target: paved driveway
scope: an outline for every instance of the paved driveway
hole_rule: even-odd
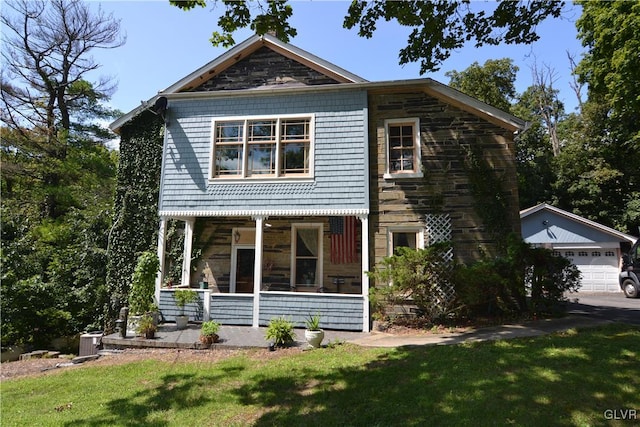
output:
[[[567,296],[571,302],[568,311],[570,314],[583,315],[603,319],[640,325],[640,298],[633,299],[625,298],[622,292],[616,293],[582,294],[571,294]]]

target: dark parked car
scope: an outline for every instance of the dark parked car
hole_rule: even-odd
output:
[[[637,240],[628,253],[623,255],[621,271],[619,275],[619,284],[624,293],[627,298],[636,298],[640,296],[640,240]]]

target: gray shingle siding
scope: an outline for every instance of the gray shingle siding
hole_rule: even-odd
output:
[[[251,326],[253,313],[253,295],[234,295],[216,294],[211,294],[210,319],[214,320],[225,325],[232,325]]]
[[[366,147],[366,93],[358,90],[342,90],[337,92],[258,96],[239,98],[219,98],[188,100],[174,100],[170,102],[160,201],[160,211],[211,211],[283,209],[368,209]],[[314,163],[314,182],[240,183],[210,183],[208,179],[211,153],[211,126],[213,118],[236,116],[275,116],[287,114],[315,114]]]
[[[169,291],[165,290],[160,292],[159,308],[164,321],[174,322],[176,316],[181,315],[180,310],[176,305],[173,296],[174,291]],[[203,321],[203,314],[204,303],[203,299],[205,294],[201,292],[198,292],[199,301],[185,305],[184,310],[184,314],[189,316],[189,321]]]
[[[304,322],[308,315],[321,314],[321,328],[361,331],[363,326],[363,297],[350,296],[294,294],[261,294],[259,323],[263,326],[268,324],[270,319],[284,315],[287,319],[291,321],[298,327],[304,327]]]

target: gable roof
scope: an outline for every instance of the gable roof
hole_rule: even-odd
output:
[[[161,97],[171,99],[226,96],[244,96],[270,93],[275,90],[282,94],[291,91],[300,92],[330,90],[339,90],[343,88],[369,90],[388,90],[398,88],[414,87],[455,106],[485,119],[513,132],[526,129],[526,122],[512,115],[432,79],[428,78],[375,82],[370,82],[340,67],[322,59],[304,50],[283,42],[271,35],[266,34],[262,36],[255,35],[236,45],[226,52],[158,93],[153,97],[111,123],[109,128],[116,133],[123,125],[146,109],[150,108]],[[267,47],[275,52],[304,65],[335,80],[338,84],[287,87],[287,86],[246,89],[198,92],[193,90],[254,53],[263,47]]]
[[[614,229],[566,211],[545,203],[541,203],[533,207],[520,211],[520,216],[521,220],[542,211],[547,211],[568,219],[582,225],[620,240],[625,240],[631,242],[632,244],[636,242],[637,238],[633,236],[620,232]]]
[[[338,82],[347,83],[366,82],[366,80],[346,70],[292,45],[283,42],[271,35],[267,34],[261,36],[255,35],[236,45],[225,53],[191,73],[161,92],[162,93],[175,93],[192,89],[218,74],[225,69],[250,55],[262,47],[266,47],[284,56],[297,61],[314,70],[333,78]]]

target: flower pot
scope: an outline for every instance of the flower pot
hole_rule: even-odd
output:
[[[320,348],[322,342],[324,338],[324,331],[322,330],[305,330],[305,338],[310,347],[316,348]]]
[[[216,334],[212,334],[214,335],[200,335],[200,337],[199,338],[203,348],[208,348],[214,343],[218,342],[219,338],[220,337]]]
[[[144,335],[146,339],[151,339],[155,338],[155,330],[147,330],[149,331],[145,331]]]
[[[141,315],[129,315],[127,319],[126,332],[127,337],[132,335],[135,336],[137,335],[138,326],[142,317]]]
[[[190,318],[186,315],[177,315],[179,316],[175,316],[176,326],[178,330],[186,329],[189,319]]]

